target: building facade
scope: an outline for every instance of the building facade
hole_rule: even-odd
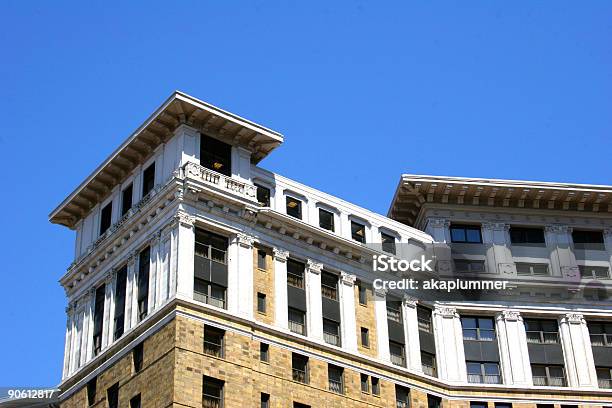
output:
[[[280,134],[177,91],[51,214],[50,221],[76,230],[75,259],[61,279],[68,298],[65,352],[60,398],[60,407],[383,407],[604,407],[612,404],[612,306],[607,298],[612,254],[612,187],[585,186],[403,175],[387,218],[259,167],[258,163],[284,141]],[[375,254],[418,251],[426,247],[435,250],[435,273],[440,279],[477,276],[510,281],[512,289],[483,300],[421,299],[417,293],[373,288],[375,278],[398,279],[393,273],[373,273],[371,260]]]

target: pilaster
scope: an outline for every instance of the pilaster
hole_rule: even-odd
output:
[[[177,256],[175,260],[176,264],[173,271],[173,278],[176,282],[176,294],[185,298],[193,299],[194,293],[194,267],[195,245],[195,217],[183,210],[179,210],[175,216],[178,225],[176,243]]]
[[[436,349],[439,378],[456,383],[467,383],[467,374],[463,342],[462,329],[459,315],[455,308],[437,305],[434,309],[433,313],[434,335]]]
[[[126,332],[137,324],[133,316],[138,314],[133,312],[137,309],[137,289],[136,266],[136,259],[138,256],[138,252],[132,252],[127,259],[127,273],[126,292],[125,307],[124,332]]]
[[[504,310],[496,315],[495,319],[496,323],[496,329],[500,358],[501,371],[504,384],[522,386],[528,387],[533,385],[525,328],[523,319],[519,312],[510,310]]]
[[[420,350],[420,344],[417,313],[417,300],[409,296],[405,295],[402,301],[402,313],[404,333],[405,348],[407,361],[407,366],[410,370],[421,372],[422,370]]]
[[[274,269],[275,311],[275,322],[276,326],[282,329],[288,329],[288,302],[287,279],[287,260],[289,255],[288,251],[277,248],[273,248]]]
[[[114,312],[114,294],[115,290],[116,274],[114,270],[112,270],[106,275],[105,290],[104,310],[102,344],[102,350],[106,349],[113,341],[114,324],[113,320]]]
[[[67,318],[66,326],[65,345],[63,368],[62,380],[70,375],[70,366],[72,347],[73,310],[73,305],[69,304],[65,309]]]
[[[321,283],[321,278],[322,264],[309,259],[307,260],[305,281],[306,289],[307,321],[307,333],[309,337],[318,340],[323,340],[322,304]]]
[[[491,223],[487,222],[482,224],[483,242],[487,247],[486,251],[487,263],[487,273],[515,274],[515,270],[512,255],[510,249],[509,225],[502,223]]]
[[[253,319],[253,294],[254,290],[253,287],[254,283],[253,279],[253,248],[254,238],[245,234],[239,233],[237,236],[237,256],[238,300],[238,310],[240,314],[247,318]]]
[[[357,352],[358,348],[356,333],[357,327],[356,320],[355,297],[354,287],[356,276],[341,271],[339,286],[339,293],[341,320],[341,325],[342,347],[350,352]]]
[[[387,291],[384,289],[374,289],[374,302],[378,351],[378,358],[386,362],[390,362],[389,336],[388,331],[387,312],[386,299]]]
[[[573,249],[572,228],[565,225],[546,225],[545,230],[546,244],[550,251],[551,269],[551,275],[575,281],[580,281],[580,275]]]
[[[578,313],[567,313],[559,319],[559,333],[564,355],[566,376],[570,387],[579,388],[596,388],[598,383],[587,324],[582,314]]]

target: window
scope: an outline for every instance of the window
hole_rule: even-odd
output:
[[[200,160],[201,165],[209,169],[227,176],[231,176],[231,146],[217,139],[205,135],[201,135]]]
[[[265,314],[266,312],[266,295],[262,293],[257,293],[257,309],[259,313]]]
[[[270,205],[270,195],[271,197],[270,189],[261,185],[257,184],[254,185],[257,187],[257,192],[256,194],[257,200],[259,204],[265,207],[269,207]]]
[[[298,219],[302,219],[302,202],[299,200],[290,196],[286,196],[286,213],[289,215]]]
[[[451,225],[450,231],[451,233],[451,241],[454,243],[482,243],[481,229],[480,226],[456,225]]]
[[[410,390],[407,388],[399,385],[395,385],[396,403],[396,407],[399,408],[408,408],[410,405]]]
[[[321,275],[321,288],[322,296],[329,299],[333,300],[337,300],[337,291],[338,279],[337,275],[332,274],[324,271]]]
[[[572,235],[573,242],[576,249],[606,250],[605,249],[602,231],[577,230],[573,230]]]
[[[609,279],[609,268],[601,266],[593,266],[579,265],[578,267],[582,278],[605,279]]]
[[[501,384],[501,378],[499,368],[499,364],[492,362],[470,362],[466,362],[467,367],[468,381],[470,383],[499,384]]]
[[[387,308],[387,319],[395,322],[400,323],[402,322],[401,311],[401,302],[399,301],[387,300],[386,304]]]
[[[391,235],[385,233],[381,233],[381,236],[382,250],[388,253],[394,254],[395,255],[396,254],[396,250],[395,237]]]
[[[292,353],[292,380],[298,382],[308,384],[309,382],[308,357],[296,353]]]
[[[361,341],[362,347],[368,348],[370,347],[369,336],[369,331],[367,328],[363,327],[362,326],[360,330],[361,336]]]
[[[359,304],[362,305],[367,305],[367,291],[366,287],[364,283],[360,281],[357,281],[358,292],[359,296]]]
[[[365,243],[366,242],[365,233],[365,225],[355,222],[356,221],[351,221],[351,233],[352,239],[356,241],[361,243]]]
[[[146,317],[148,310],[149,275],[150,265],[150,247],[147,247],[140,252],[138,260],[138,270],[137,281],[138,291],[137,295],[138,307],[138,317],[139,321]]]
[[[496,407],[494,408],[512,408],[512,404],[510,403],[500,403],[496,402],[494,406]]]
[[[194,300],[202,302],[220,308],[226,308],[227,274],[227,238],[196,227],[195,235]]]
[[[332,212],[319,208],[319,226],[322,228],[333,232],[334,230],[334,215]]]
[[[124,317],[125,309],[125,302],[127,279],[127,265],[121,268],[117,273],[116,277],[115,296],[114,319],[114,340],[119,339],[124,334],[125,315]]]
[[[338,322],[329,319],[323,318],[323,333],[324,341],[329,344],[337,346],[341,346],[340,335],[340,326]]]
[[[608,367],[596,367],[596,371],[598,380],[598,387],[604,389],[612,389],[612,368]]]
[[[133,363],[134,368],[134,372],[137,373],[141,371],[143,366],[143,344],[142,342],[133,347],[132,353]]]
[[[266,261],[267,252],[264,250],[259,249],[258,251],[257,249],[257,267],[262,270],[266,270],[267,266]]]
[[[303,403],[294,402],[293,404],[293,408],[311,408],[311,406],[310,405],[302,404]]]
[[[260,407],[263,408],[269,408],[270,406],[270,395],[265,393],[261,393],[261,397],[260,400],[261,402]]]
[[[523,275],[544,276],[549,275],[549,269],[548,264],[528,263],[524,263],[516,262],[517,275]]]
[[[396,365],[401,366],[405,366],[405,352],[404,345],[393,341],[389,341],[390,354],[391,362]]]
[[[103,234],[110,228],[112,220],[112,201],[102,208],[100,218],[100,222],[99,235]]]
[[[133,397],[130,401],[130,408],[141,408],[141,394],[137,394],[137,395]]]
[[[528,343],[551,344],[559,343],[558,324],[555,320],[544,320],[526,319],[525,324],[527,340]]]
[[[88,405],[91,406],[95,404],[96,398],[97,381],[97,377],[93,377],[92,379],[87,382],[87,395]]]
[[[536,408],[554,408],[554,404],[536,404]]]
[[[155,163],[153,163],[143,171],[142,187],[142,198],[144,198],[153,190],[155,183]]]
[[[121,203],[122,201],[121,210],[121,216],[123,216],[130,210],[132,206],[133,190],[133,185],[131,184],[125,188],[122,192],[122,198]]]
[[[511,243],[516,245],[525,244],[544,244],[545,242],[544,232],[542,228],[532,228],[510,227],[510,235]]]
[[[365,393],[369,393],[370,391],[369,379],[368,375],[362,373],[361,375],[360,373],[360,379],[361,391]]]
[[[328,364],[328,376],[329,390],[336,393],[340,394],[344,394],[343,372],[343,368],[330,364]]]
[[[590,335],[591,345],[595,347],[612,347],[612,323],[594,322],[588,322],[588,328]]]
[[[489,318],[467,317],[462,317],[461,322],[463,330],[463,339],[466,340],[493,341],[495,338],[495,332],[493,319]]]
[[[268,363],[269,361],[269,344],[265,343],[260,343],[260,361],[263,362]]]
[[[105,291],[105,285],[101,285],[103,286],[98,287],[95,294],[94,319],[93,339],[94,355],[98,355],[101,350],[102,340],[103,325],[104,313]]]
[[[216,357],[223,358],[224,356],[224,346],[223,341],[225,332],[220,329],[206,325],[204,328],[204,334],[203,349],[205,354],[211,355]]]
[[[431,395],[427,395],[427,408],[441,408],[441,403],[442,401],[440,397],[435,396]]]
[[[288,320],[289,328],[292,332],[303,335],[306,335],[305,324],[305,313],[302,311],[294,308],[288,307]]]
[[[119,408],[119,383],[116,383],[107,389],[107,395],[108,407],[111,408]]]
[[[421,357],[422,369],[425,374],[433,377],[437,377],[436,360],[435,355],[421,350]]]
[[[483,260],[454,259],[453,261],[455,266],[455,272],[474,273],[480,273],[485,272],[485,261]]]
[[[305,266],[303,263],[290,259],[287,262],[287,284],[298,288],[303,289],[304,287],[304,272]]]
[[[417,318],[418,326],[419,330],[425,332],[430,333],[432,332],[431,315],[431,310],[422,306],[417,306]]]
[[[224,382],[220,380],[210,377],[204,376],[203,379],[202,402],[202,408],[223,408],[223,394]]]
[[[485,402],[470,402],[470,408],[487,408],[488,406],[489,405]]]
[[[376,377],[371,377],[372,394],[378,396],[380,395],[380,382],[378,378]]]
[[[226,288],[223,286],[215,284],[199,278],[195,278],[194,285],[194,299],[201,302],[214,306],[221,308],[225,308],[226,300],[225,301],[226,292]]]
[[[536,386],[566,386],[565,381],[564,370],[563,366],[555,365],[544,365],[532,364],[531,367],[532,371],[533,383]]]

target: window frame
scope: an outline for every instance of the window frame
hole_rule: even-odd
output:
[[[335,215],[333,212],[323,208],[319,207],[318,208],[318,219],[319,227],[323,229],[331,232],[335,232]],[[325,225],[323,225],[321,214],[325,214],[328,218],[329,216],[330,220],[329,224],[325,223]]]
[[[101,208],[100,213],[99,232],[99,236],[101,236],[107,232],[112,226],[113,222],[112,218],[113,212],[113,201],[111,200],[105,205]]]
[[[303,220],[303,210],[302,212],[304,201],[292,195],[286,194],[285,197],[285,208],[286,214],[296,219]],[[290,206],[291,203],[296,203],[295,207]],[[293,210],[294,207],[297,210]],[[295,211],[295,214],[292,213]]]
[[[156,174],[155,165],[155,160],[150,165],[145,168],[142,173],[141,184],[141,196],[143,200],[146,197],[154,190],[155,186],[155,172]]]
[[[225,359],[225,330],[219,328],[215,326],[204,325],[203,346],[203,354],[221,359]],[[208,333],[212,333],[212,337],[216,335],[219,340],[218,342],[211,341],[211,339],[207,340]],[[207,350],[207,345],[210,347]]]
[[[351,235],[351,239],[362,244],[366,244],[367,242],[366,236],[367,232],[366,228],[367,228],[365,223],[352,219],[350,221]],[[363,235],[360,239],[359,234],[359,230],[363,230]],[[362,227],[356,229],[355,227]]]
[[[369,330],[370,329],[362,326],[360,328],[360,334],[361,346],[365,348],[370,348]]]
[[[473,384],[503,384],[502,375],[501,376],[500,366],[499,362],[487,361],[475,361],[468,360],[466,363],[466,368],[468,379],[468,383]],[[487,374],[487,366],[493,366],[497,369],[497,374]],[[470,365],[479,365],[479,372],[477,373],[470,372]],[[487,381],[487,377],[497,377],[497,382],[491,382]],[[480,381],[472,381],[470,376],[478,376]]]
[[[397,245],[396,247],[397,238],[396,236],[384,231],[380,231],[381,247],[384,252],[396,255],[397,251]],[[391,241],[389,242],[385,242],[386,239]]]
[[[261,314],[266,315],[267,313],[267,299],[266,294],[259,292],[257,292],[257,312]]]
[[[260,342],[260,354],[259,358],[261,363],[262,362],[268,364],[269,364],[270,354],[269,345],[268,343]]]
[[[483,244],[482,235],[482,227],[479,225],[457,224],[451,224],[450,229],[451,243],[472,244]],[[464,240],[455,239],[453,235],[454,230],[463,230]],[[479,240],[477,241],[468,239],[468,231],[474,231],[478,233]]]
[[[546,240],[545,236],[544,229],[540,227],[529,227],[511,226],[509,231],[510,241],[511,245],[518,246],[546,246]]]
[[[304,384],[309,384],[309,357],[298,353],[292,352],[291,359],[292,376],[292,380]],[[300,367],[296,367],[296,363],[304,363]]]
[[[121,217],[125,216],[133,206],[133,183],[129,183],[121,192]],[[126,194],[129,190],[129,194],[126,195]],[[129,203],[127,207],[126,202]]]
[[[259,183],[254,182],[254,186],[255,185],[257,189],[256,194],[256,198],[259,204],[264,207],[270,207],[271,201],[271,189],[268,187]],[[265,201],[260,201],[260,192],[267,193],[262,195],[264,196],[262,197]]]
[[[491,342],[497,340],[495,326],[495,322],[493,318],[482,316],[461,316],[462,334],[464,341],[478,341]],[[472,327],[464,327],[468,319],[474,320],[476,326]],[[482,321],[488,321],[492,324],[490,329],[481,327]],[[475,335],[475,339],[470,336],[466,336],[466,331],[470,332],[474,331]],[[483,336],[483,331],[486,335],[486,333],[491,333],[491,337]]]

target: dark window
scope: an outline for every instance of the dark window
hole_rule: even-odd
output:
[[[138,317],[140,321],[145,318],[148,312],[148,303],[149,281],[150,259],[150,247],[147,247],[140,252],[138,260],[138,272],[137,279],[138,291],[137,295],[138,305]]]
[[[368,375],[362,373],[361,375],[360,373],[360,379],[361,391],[365,393],[369,393],[370,391],[369,379]]]
[[[410,390],[407,388],[399,385],[395,385],[396,403],[396,407],[399,408],[408,408],[410,405]]]
[[[195,261],[196,267],[194,281],[194,300],[202,302],[220,308],[226,308],[227,266],[227,238],[196,227],[195,238]]]
[[[554,408],[554,404],[536,404],[536,408]]]
[[[336,393],[340,394],[344,394],[343,372],[343,368],[330,364],[328,364],[328,376],[329,390]]]
[[[262,293],[257,293],[257,309],[259,313],[263,313],[264,315],[266,312],[266,295]]]
[[[324,341],[329,344],[337,346],[341,346],[340,333],[340,326],[338,322],[328,319],[323,318],[323,333]]]
[[[469,317],[462,317],[461,321],[463,332],[463,340],[493,341],[495,338],[495,331],[493,319],[489,318]]]
[[[102,208],[100,218],[100,225],[99,234],[101,235],[103,234],[110,228],[112,220],[112,201]]]
[[[111,408],[118,408],[119,406],[119,385],[120,384],[116,383],[111,386],[111,387],[107,389],[107,395],[108,407]]]
[[[302,218],[302,202],[299,200],[290,196],[286,196],[286,213],[291,216],[300,219]]]
[[[469,361],[465,363],[467,364],[468,383],[473,383],[496,384],[501,384],[501,378],[498,363],[482,362],[469,362]]]
[[[433,377],[437,377],[436,359],[435,355],[421,350],[421,357],[422,369],[424,373]]]
[[[399,301],[389,300],[389,298],[386,302],[387,310],[387,319],[398,323],[402,323],[401,306],[401,302]]]
[[[141,342],[134,347],[132,351],[134,370],[137,373],[141,371],[143,366],[143,343]]]
[[[223,394],[224,382],[220,380],[211,377],[203,376],[202,404],[203,408],[223,408]]]
[[[510,403],[500,403],[496,402],[495,404],[495,408],[512,408],[512,404]]]
[[[531,367],[532,371],[533,383],[536,386],[558,386],[562,387],[566,385],[565,380],[564,370],[563,366],[557,365],[544,365],[532,364]]]
[[[201,165],[209,169],[227,176],[231,176],[231,146],[217,139],[205,135],[201,135],[200,160]]]
[[[485,402],[470,402],[470,408],[487,408],[488,406],[489,405]]]
[[[153,189],[155,185],[155,163],[153,162],[150,166],[145,169],[143,173],[142,186],[142,198],[146,197]]]
[[[483,260],[454,259],[453,260],[456,272],[477,273],[485,272],[485,261]]]
[[[395,255],[396,254],[396,250],[395,237],[391,235],[385,233],[381,233],[382,250],[388,253],[394,254]]]
[[[270,395],[265,393],[261,393],[260,401],[261,401],[260,407],[263,408],[269,408],[270,406]]]
[[[450,227],[451,233],[451,241],[455,243],[482,243],[481,230],[480,226],[453,225]]]
[[[360,281],[357,282],[359,297],[359,303],[362,305],[367,305],[367,296],[366,287],[364,283]]]
[[[294,402],[293,404],[293,408],[311,408],[311,406],[310,405],[302,404],[303,403]]]
[[[90,406],[95,404],[96,398],[97,381],[97,377],[93,378],[87,382],[87,393],[88,405]]]
[[[396,365],[404,367],[405,365],[405,350],[404,345],[393,341],[389,341],[390,354],[391,362]]]
[[[577,249],[582,249],[603,250],[605,249],[602,231],[577,230],[573,230],[572,235],[574,246]]]
[[[308,357],[296,353],[292,353],[292,377],[293,381],[295,381],[308,384],[309,382]]]
[[[101,348],[103,327],[104,311],[105,293],[105,284],[97,288],[95,296],[94,319],[93,341],[94,351],[94,355],[96,355],[100,352]]]
[[[116,340],[122,336],[124,332],[125,316],[125,302],[127,279],[127,266],[123,266],[117,273],[116,277],[115,296],[114,325],[114,340]]]
[[[137,395],[133,397],[130,401],[130,408],[141,408],[141,394],[137,394]]]
[[[305,266],[303,263],[290,259],[287,262],[287,283],[288,285],[303,289],[304,287],[304,272]]]
[[[549,269],[548,264],[542,263],[522,263],[518,262],[515,263],[518,275],[523,275],[544,276],[549,275]]]
[[[431,315],[431,310],[427,308],[421,306],[417,306],[417,315],[418,327],[420,331],[428,332],[428,333],[432,332]]]
[[[269,361],[269,345],[266,343],[260,343],[260,361],[268,363]]]
[[[369,336],[369,330],[366,328],[365,327],[361,327],[361,343],[363,347],[368,348],[370,347]]]
[[[225,308],[226,302],[225,298],[226,296],[226,289],[225,287],[199,278],[195,278],[194,283],[194,299],[210,305],[215,306],[221,308]]]
[[[608,367],[596,367],[596,371],[598,380],[598,384],[599,388],[606,389],[612,389],[612,368]]]
[[[259,269],[266,270],[267,265],[266,264],[266,258],[267,254],[265,250],[263,250],[259,249],[258,251],[257,249],[257,266]]]
[[[125,188],[122,192],[122,197],[121,216],[123,216],[130,210],[132,206],[133,190],[133,186],[131,183],[129,186]]]
[[[323,209],[319,208],[319,226],[324,229],[331,231],[334,231],[334,217],[333,213]]]
[[[380,395],[380,382],[378,378],[376,377],[371,377],[372,394],[375,395]]]
[[[554,320],[544,320],[526,319],[525,324],[527,340],[528,343],[551,344],[559,343],[558,323]]]
[[[322,296],[332,300],[337,300],[338,296],[337,295],[337,291],[338,279],[337,275],[332,274],[327,272],[322,272],[321,277],[321,288]]]
[[[578,405],[566,405],[562,404],[561,406],[560,404],[560,408],[579,408]]]
[[[268,207],[270,206],[270,195],[271,197],[270,189],[261,185],[257,184],[254,185],[257,187],[257,191],[256,195],[258,203],[263,206]]]
[[[585,278],[596,279],[608,279],[610,276],[610,272],[609,274],[610,269],[609,267],[599,266],[592,266],[580,265],[578,266],[580,273],[581,277]]]
[[[427,401],[428,403],[427,408],[441,408],[441,398],[436,396],[431,395],[427,395]]]
[[[365,231],[365,225],[358,223],[354,221],[351,221],[351,233],[352,239],[356,241],[361,243],[365,243],[366,242]]]
[[[510,232],[511,244],[545,244],[544,230],[540,228],[529,228],[511,227]]]
[[[612,347],[612,323],[594,322],[588,322],[588,328],[590,335],[591,345],[595,347]]]
[[[292,332],[303,335],[306,335],[305,322],[305,313],[302,311],[294,308],[288,307],[288,322],[289,328]]]
[[[204,353],[210,355],[217,357],[224,358],[224,331],[215,327],[204,325],[204,338],[203,345]]]

